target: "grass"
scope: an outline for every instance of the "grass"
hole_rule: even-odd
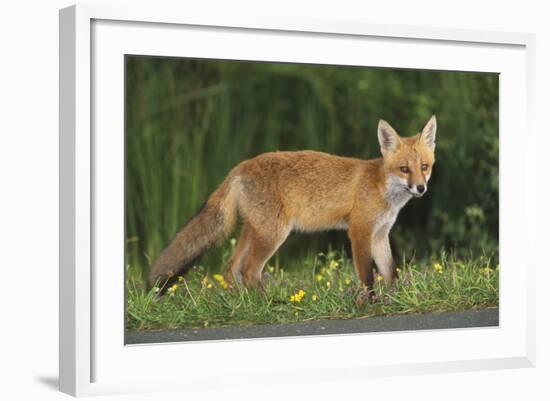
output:
[[[403,260],[398,267],[399,277],[389,289],[384,285],[381,276],[375,275],[375,302],[355,302],[365,294],[355,275],[352,263],[342,252],[330,251],[319,254],[304,261],[303,266],[280,266],[276,257],[264,270],[265,295],[254,289],[230,290],[220,274],[207,274],[205,266],[196,266],[184,277],[179,277],[177,283],[168,289],[167,294],[161,298],[157,298],[158,287],[147,292],[143,283],[134,275],[127,275],[127,289],[126,330],[145,330],[229,326],[306,321],[310,320],[364,318],[372,316],[451,311],[492,307],[499,306],[499,267],[494,259],[487,255],[461,260],[442,251],[438,257],[423,261]]]

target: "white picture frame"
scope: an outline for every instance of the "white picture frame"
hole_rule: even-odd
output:
[[[60,390],[73,396],[245,385],[252,378],[258,383],[276,380],[284,382],[410,374],[535,366],[534,284],[535,182],[529,172],[535,170],[535,149],[521,143],[536,143],[533,128],[534,96],[534,35],[529,34],[370,24],[365,22],[304,20],[252,16],[188,15],[182,10],[171,11],[154,8],[114,8],[106,6],[79,5],[60,10]],[[124,54],[233,58],[270,61],[299,61],[411,68],[454,69],[497,72],[501,74],[500,101],[500,220],[501,271],[500,324],[499,328],[242,340],[125,347],[123,339],[123,297],[122,230],[123,125],[122,66]],[[366,341],[376,341],[377,347],[367,355],[358,351]],[[286,364],[285,354],[304,362],[298,366]],[[225,355],[213,364],[205,356]],[[375,60],[365,49],[379,49]],[[187,360],[186,366],[174,365],[174,361]],[[152,371],[153,360],[163,360]],[[322,346],[322,360],[315,352]],[[415,347],[403,346],[414,341]]]

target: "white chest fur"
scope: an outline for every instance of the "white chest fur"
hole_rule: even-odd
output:
[[[406,189],[406,182],[402,182],[399,178],[396,177],[388,180],[387,184],[386,199],[388,203],[388,208],[383,211],[378,215],[374,225],[373,236],[379,238],[386,237],[391,229],[396,220],[398,213],[407,202],[411,199],[412,195]]]

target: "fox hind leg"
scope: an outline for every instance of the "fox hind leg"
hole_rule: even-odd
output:
[[[244,284],[248,287],[258,287],[263,290],[261,281],[262,271],[266,263],[269,259],[286,239],[290,230],[275,230],[269,233],[251,229],[249,235],[249,247],[243,263],[242,270]]]
[[[235,249],[231,258],[226,266],[224,274],[225,281],[231,286],[235,281],[238,285],[242,283],[242,269],[244,260],[250,247],[251,228],[248,223],[244,223],[242,227],[240,236]]]

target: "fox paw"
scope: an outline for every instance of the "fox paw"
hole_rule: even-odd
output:
[[[358,294],[355,302],[357,306],[362,306],[366,304],[367,303],[372,303],[376,301],[377,297],[375,293],[371,290],[364,288]]]

